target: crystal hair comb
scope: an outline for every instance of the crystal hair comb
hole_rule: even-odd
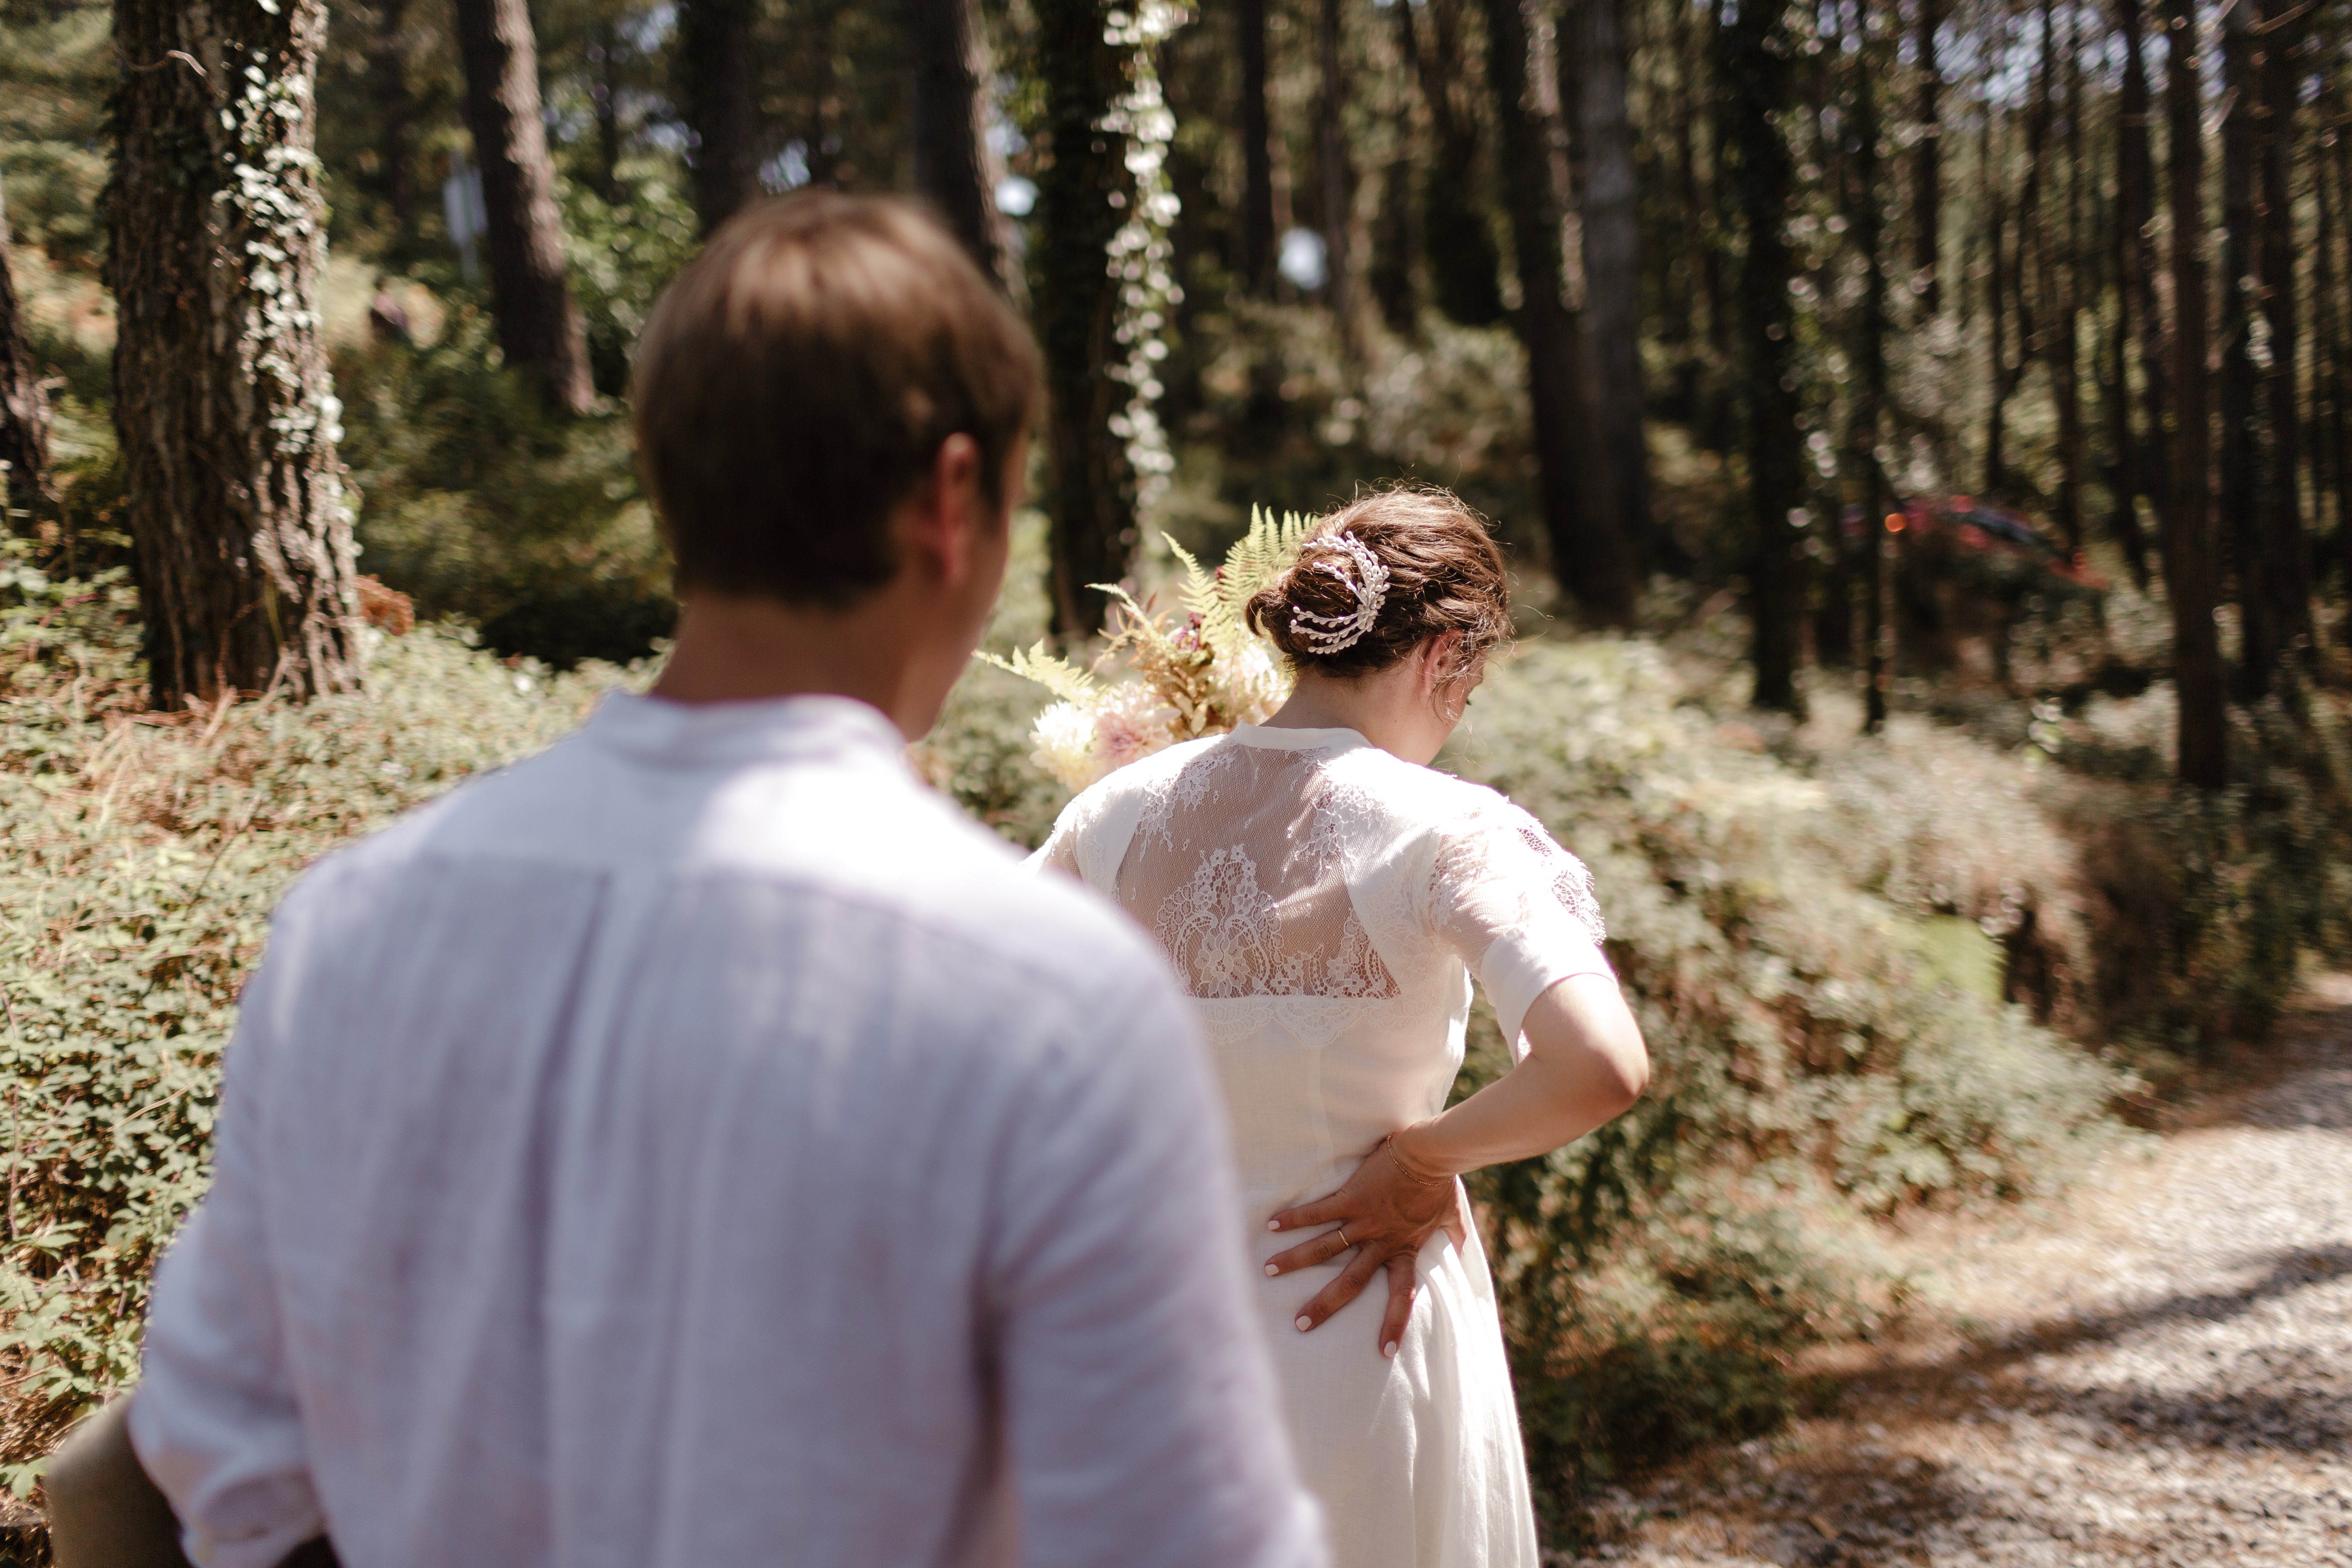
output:
[[[1353,647],[1374,626],[1384,604],[1391,572],[1376,554],[1349,531],[1308,543],[1310,549],[1320,543],[1340,552],[1356,565],[1352,579],[1345,562],[1326,557],[1312,563],[1313,569],[1328,574],[1351,590],[1357,601],[1353,613],[1342,616],[1326,616],[1294,606],[1290,627],[1313,654],[1328,656]]]

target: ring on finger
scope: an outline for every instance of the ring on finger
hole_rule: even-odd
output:
[[[1346,1250],[1355,1245],[1349,1240],[1345,1234],[1344,1225],[1335,1228],[1335,1234],[1339,1241],[1342,1251]]]

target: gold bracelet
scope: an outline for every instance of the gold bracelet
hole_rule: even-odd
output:
[[[1392,1164],[1405,1180],[1416,1185],[1430,1186],[1450,1182],[1454,1179],[1451,1174],[1443,1173],[1433,1175],[1423,1175],[1414,1171],[1409,1166],[1396,1145],[1394,1133],[1383,1139],[1383,1144],[1390,1153]]]

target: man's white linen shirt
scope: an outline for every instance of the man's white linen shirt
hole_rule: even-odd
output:
[[[802,698],[696,708],[616,694],[571,739],[320,863],[283,902],[228,1056],[212,1192],[160,1268],[131,1434],[205,1568],[266,1568],[323,1528],[350,1568],[726,1568],[736,1563],[1320,1568],[1319,1518],[1297,1479],[1232,1236],[1230,1155],[1190,1013],[1155,947],[1075,886],[1023,876],[1013,854],[916,780],[891,725],[848,699]]]

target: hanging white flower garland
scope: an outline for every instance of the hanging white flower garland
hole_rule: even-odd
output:
[[[1106,373],[1130,389],[1126,408],[1111,416],[1109,429],[1123,440],[1135,479],[1138,520],[1147,518],[1170,487],[1175,458],[1155,407],[1164,389],[1157,372],[1169,352],[1165,336],[1172,309],[1183,296],[1169,268],[1172,251],[1167,233],[1181,208],[1167,177],[1166,158],[1176,127],[1161,89],[1155,56],[1158,47],[1192,17],[1189,6],[1171,0],[1144,0],[1135,10],[1111,9],[1107,17],[1105,41],[1130,52],[1127,90],[1112,106],[1100,127],[1125,138],[1125,163],[1134,180],[1135,196],[1125,221],[1108,248],[1108,269],[1121,288],[1116,337],[1125,355]]]

